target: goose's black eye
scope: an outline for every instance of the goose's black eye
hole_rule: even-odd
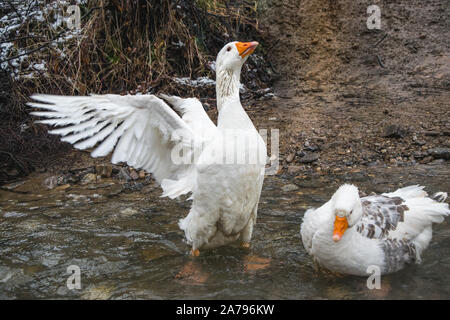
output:
[[[231,49],[231,47],[227,47],[227,51],[230,51]]]

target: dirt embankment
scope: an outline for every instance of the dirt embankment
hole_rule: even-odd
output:
[[[411,165],[417,162],[447,161],[450,157],[450,86],[449,27],[450,3],[443,1],[381,1],[283,0],[274,2],[260,24],[273,40],[269,55],[280,76],[273,88],[278,97],[269,102],[265,101],[248,108],[258,127],[280,128],[282,167],[292,173],[323,173],[352,170],[356,167],[378,165]],[[369,16],[366,12],[368,5],[377,4],[381,10],[381,30],[368,30],[366,23]]]
[[[365,167],[382,165],[399,166],[450,160],[450,84],[449,29],[450,5],[449,1],[432,1],[404,0],[400,1],[300,0],[274,0],[265,2],[270,4],[259,21],[260,29],[268,41],[262,49],[266,58],[278,73],[278,79],[274,84],[275,98],[259,100],[243,95],[243,104],[258,128],[279,128],[281,133],[280,150],[282,171],[299,176],[354,171]],[[49,166],[50,171],[63,171],[75,167],[85,167],[108,161],[107,159],[91,159],[86,152],[71,151],[68,156],[65,150],[74,150],[65,144],[64,160]],[[377,4],[381,10],[381,30],[367,30],[367,6]],[[247,74],[243,82],[249,89],[253,88]],[[216,108],[209,108],[209,115],[216,117]],[[39,147],[42,152],[50,152],[52,148]],[[204,100],[212,106],[216,103],[210,98]]]

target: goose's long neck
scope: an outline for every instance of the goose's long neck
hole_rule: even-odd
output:
[[[216,78],[216,90],[217,106],[219,114],[218,117],[218,128],[244,128],[253,127],[252,123],[241,104],[239,95],[240,77],[240,70],[231,70],[225,69],[223,70],[218,70]]]
[[[226,69],[218,70],[216,78],[216,88],[217,104],[219,112],[220,112],[223,106],[228,102],[236,102],[236,101],[240,103],[239,95],[240,75],[240,70],[237,72],[232,70]]]

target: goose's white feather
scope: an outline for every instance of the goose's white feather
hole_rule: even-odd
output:
[[[194,98],[184,99],[175,96],[133,95],[122,96],[111,94],[80,97],[37,94],[31,97],[38,102],[29,102],[30,107],[46,110],[32,112],[33,115],[45,118],[41,123],[59,127],[48,132],[62,136],[62,140],[73,144],[78,149],[96,148],[90,153],[94,157],[105,156],[112,153],[112,163],[125,162],[129,165],[150,172],[162,186],[164,196],[174,198],[191,192],[192,206],[188,216],[180,221],[180,225],[193,249],[217,247],[240,238],[246,242],[250,241],[264,176],[264,166],[266,158],[266,146],[241,105],[238,92],[241,67],[246,59],[241,57],[236,43],[229,43],[220,51],[216,63],[218,67],[218,83],[228,83],[230,88],[217,87],[219,118],[217,127],[209,118],[199,100]],[[250,158],[256,155],[259,161],[255,163],[240,163],[228,164],[223,147],[234,149],[244,146],[243,155]],[[183,161],[175,161],[174,154],[182,150]],[[233,131],[238,126],[239,132]]]

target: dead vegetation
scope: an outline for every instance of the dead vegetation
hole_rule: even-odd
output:
[[[20,26],[1,35],[1,42],[13,44],[7,56],[1,57],[2,67],[12,72],[12,82],[8,73],[2,73],[3,102],[0,108],[0,181],[5,181],[30,172],[37,167],[45,167],[70,148],[46,134],[46,129],[31,122],[24,104],[30,95],[37,92],[72,95],[83,95],[93,93],[154,93],[161,91],[183,95],[191,94],[200,95],[197,87],[194,94],[193,88],[173,81],[174,76],[194,78],[205,76],[214,79],[214,70],[211,66],[219,49],[227,42],[235,40],[257,40],[264,43],[262,33],[258,28],[258,1],[180,0],[104,0],[88,1],[80,5],[81,29],[68,29],[63,16],[67,17],[66,9],[70,1],[28,1],[10,1],[0,7],[1,12],[16,18]],[[257,89],[272,80],[260,69],[266,67],[261,63],[264,50],[259,50],[242,75],[245,81],[251,79],[249,89]],[[207,88],[200,94],[209,97],[214,97],[214,90]],[[43,18],[37,20],[31,13],[38,11]],[[1,21],[0,25],[5,31],[5,22]]]

